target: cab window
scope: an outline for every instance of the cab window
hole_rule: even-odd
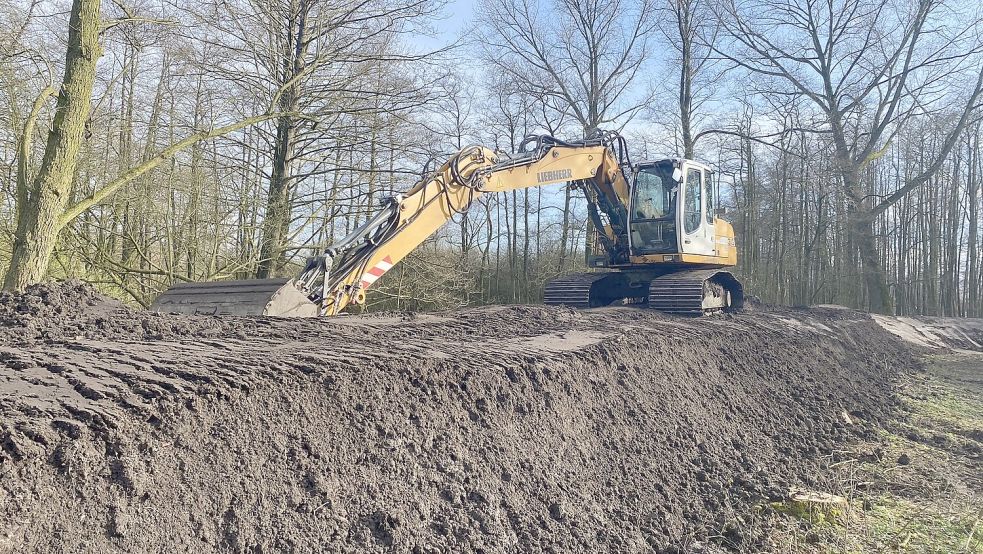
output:
[[[703,215],[702,212],[702,195],[703,185],[702,172],[700,169],[690,168],[687,171],[685,188],[684,211],[684,229],[686,233],[691,233],[696,231],[700,226]]]
[[[664,161],[640,168],[635,176],[630,216],[631,242],[633,250],[636,254],[669,253],[677,251],[676,210],[677,193],[680,189],[679,184],[673,177],[674,167],[670,161]]]
[[[634,207],[634,219],[657,219],[669,216],[671,212],[671,198],[674,194],[675,184],[667,173],[661,168],[655,168],[640,171],[636,178],[636,183]]]

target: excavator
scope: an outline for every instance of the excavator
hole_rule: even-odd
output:
[[[348,307],[365,305],[366,291],[398,263],[455,216],[464,213],[482,195],[563,183],[579,188],[586,197],[596,245],[588,255],[588,264],[594,271],[563,276],[545,284],[544,304],[589,308],[620,304],[636,305],[675,314],[698,315],[740,310],[744,302],[743,286],[728,269],[737,263],[733,226],[718,217],[725,212],[714,207],[714,174],[708,166],[691,160],[675,158],[631,163],[626,140],[616,132],[602,130],[583,140],[568,143],[547,135],[527,137],[519,146],[519,154],[508,156],[481,146],[468,147],[450,157],[445,163],[404,193],[387,199],[379,211],[340,241],[308,260],[302,272],[293,279],[266,279],[177,284],[163,293],[150,309],[178,313],[294,317],[334,316]]]

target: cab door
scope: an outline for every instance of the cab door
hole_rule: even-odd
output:
[[[678,219],[677,228],[681,230],[680,237],[681,253],[714,256],[714,226],[712,222],[712,215],[707,214],[709,173],[701,168],[684,163],[684,180],[680,205],[682,209],[678,210]]]

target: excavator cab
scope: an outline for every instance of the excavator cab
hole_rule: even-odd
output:
[[[689,160],[668,159],[641,163],[636,166],[629,218],[631,252],[633,256],[641,256],[663,254],[686,254],[706,256],[716,256],[716,221],[713,202],[712,172],[708,166]]]
[[[631,250],[634,255],[674,253],[678,251],[676,209],[681,174],[669,159],[663,161],[639,165],[635,171],[634,188],[629,216],[631,235]]]

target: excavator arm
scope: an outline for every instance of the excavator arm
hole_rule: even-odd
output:
[[[320,309],[321,315],[335,315],[351,304],[364,304],[366,290],[382,276],[456,215],[466,212],[481,195],[567,182],[578,183],[590,197],[591,216],[598,229],[603,229],[604,245],[612,250],[625,249],[629,192],[624,163],[611,145],[611,136],[602,135],[595,139],[577,143],[564,143],[550,137],[536,137],[523,142],[526,152],[515,157],[501,157],[489,149],[478,146],[467,148],[453,156],[432,174],[401,195],[389,199],[378,213],[323,254],[310,260],[296,283]]]

